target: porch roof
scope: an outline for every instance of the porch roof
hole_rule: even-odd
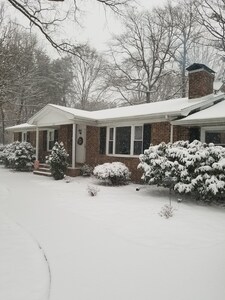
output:
[[[185,125],[183,126],[190,125],[188,126],[204,125],[225,124],[225,100],[222,101],[210,107],[206,108],[205,109],[190,115],[182,119],[170,122],[174,125]]]
[[[36,130],[36,126],[35,125],[31,125],[27,123],[22,123],[24,124],[21,124],[5,128],[9,131],[18,132],[20,132],[22,130],[26,130],[33,131],[31,130],[35,131]]]

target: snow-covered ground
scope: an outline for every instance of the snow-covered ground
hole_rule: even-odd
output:
[[[63,181],[55,181],[51,178],[39,177],[29,173],[15,173],[0,166],[0,233],[5,237],[1,239],[0,254],[0,299],[9,300],[45,300],[48,280],[48,264],[43,258],[43,251],[46,256],[51,274],[50,300],[150,300],[225,300],[225,208],[219,208],[202,206],[187,202],[177,203],[174,196],[173,205],[176,209],[173,218],[165,219],[158,214],[164,204],[168,203],[168,192],[154,187],[136,191],[136,185],[131,184],[123,187],[113,187],[99,186],[100,190],[96,197],[90,197],[87,192],[87,184],[97,184],[93,179],[78,177],[67,183]],[[16,265],[21,259],[21,266],[13,269],[9,249]],[[22,277],[27,281],[27,285],[18,285]],[[34,241],[42,247],[38,252]],[[4,232],[4,227],[8,227],[8,234]],[[35,244],[29,246],[26,239]],[[20,299],[20,293],[28,294]]]

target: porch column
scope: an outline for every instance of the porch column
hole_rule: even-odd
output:
[[[171,123],[170,128],[170,143],[173,143],[173,126]]]
[[[40,160],[39,159],[39,129],[37,125],[36,130],[36,161]]]
[[[76,124],[73,124],[72,140],[72,167],[74,170],[75,166],[75,162],[76,154],[75,156],[76,146]]]

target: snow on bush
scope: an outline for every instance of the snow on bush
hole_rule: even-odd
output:
[[[126,184],[130,179],[130,173],[128,168],[123,163],[119,162],[115,162],[111,163],[105,163],[101,165],[96,166],[93,171],[93,174],[97,179],[109,182],[113,185],[117,185]]]
[[[29,171],[32,169],[35,158],[34,153],[34,149],[30,143],[26,142],[19,142],[17,141],[12,143],[5,146],[4,145],[4,149],[1,154],[1,159],[4,165],[9,168],[15,169],[21,171]]]
[[[87,164],[84,164],[81,168],[81,175],[85,177],[91,176],[93,172],[93,167]]]
[[[150,148],[144,151],[144,154],[140,155],[140,163],[138,167],[143,170],[143,174],[142,179],[148,184],[154,184],[162,186],[166,186],[167,178],[173,178],[173,189],[179,193],[190,194],[195,195],[197,199],[208,201],[224,199],[225,195],[225,148],[211,144],[202,143],[196,140],[191,143],[187,141],[180,141],[166,144],[162,143],[156,146],[150,146]]]
[[[3,163],[3,152],[5,148],[5,146],[1,145],[0,146],[0,164]]]
[[[52,149],[51,153],[46,159],[46,163],[50,165],[50,168],[52,175],[56,181],[64,178],[68,165],[68,164],[67,160],[69,155],[67,153],[62,142],[60,143],[56,142]]]
[[[87,188],[88,194],[93,197],[94,196],[96,196],[99,191],[99,189],[98,188],[94,186],[88,185]]]
[[[168,219],[174,215],[174,210],[175,210],[171,205],[165,204],[167,205],[164,205],[159,213],[160,216],[165,218]]]

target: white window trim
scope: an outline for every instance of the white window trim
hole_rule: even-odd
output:
[[[134,141],[138,141],[134,139],[135,135],[135,127],[140,126],[142,126],[142,144],[143,144],[144,126],[144,124],[124,124],[122,125],[109,126],[107,127],[106,150],[106,155],[116,157],[139,157],[139,153],[138,155],[134,155]],[[130,150],[130,154],[117,154],[115,153],[116,145],[116,128],[118,128],[119,127],[131,127],[131,131]],[[110,128],[113,128],[113,153],[111,154],[109,154],[109,142]]]
[[[27,131],[22,131],[22,135],[21,140],[23,142],[27,142]],[[24,139],[24,137],[25,137],[25,138]]]
[[[225,131],[225,126],[211,126],[207,127],[202,127],[201,130],[200,138],[201,142],[203,142],[204,144],[205,140],[206,132],[210,131],[212,132],[216,132]]]
[[[51,130],[47,130],[47,151],[51,151],[53,149],[51,148],[52,149],[49,148],[50,138],[50,133],[53,133],[53,140],[54,142],[55,133],[55,129],[49,129]]]

